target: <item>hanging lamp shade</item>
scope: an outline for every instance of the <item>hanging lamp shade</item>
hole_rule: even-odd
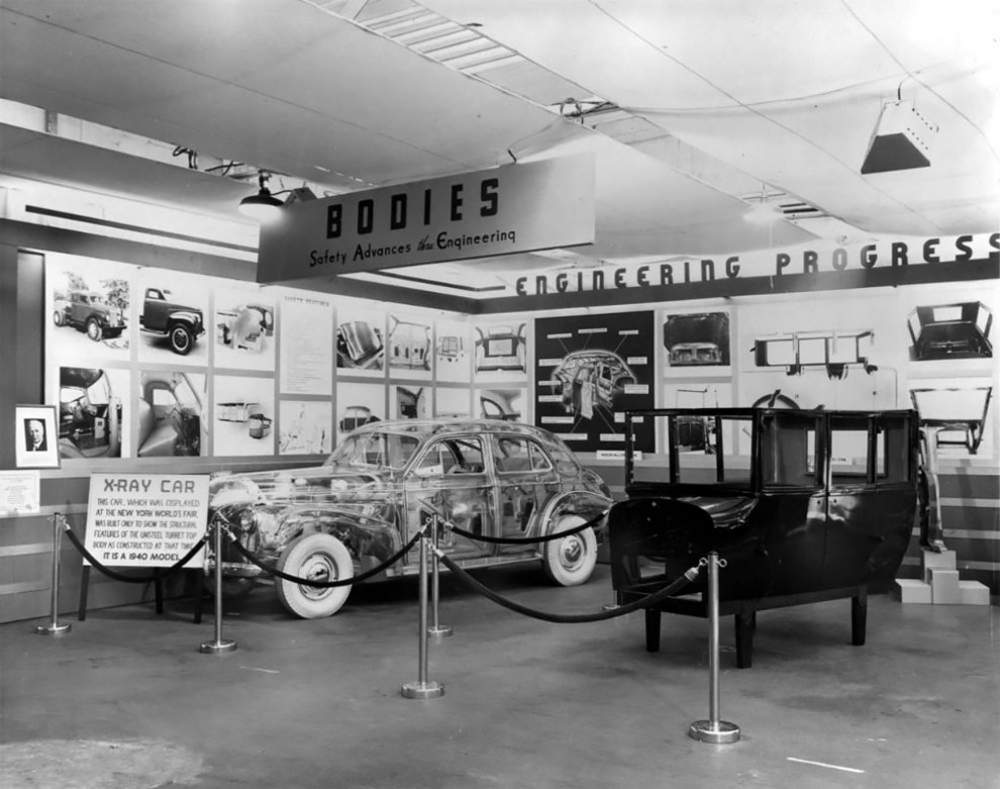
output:
[[[282,201],[272,195],[265,185],[266,177],[262,172],[259,177],[259,190],[257,194],[245,197],[240,202],[238,209],[241,213],[263,223],[277,218],[283,205]]]

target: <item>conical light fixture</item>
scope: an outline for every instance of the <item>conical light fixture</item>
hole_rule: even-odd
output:
[[[280,212],[283,202],[272,195],[265,185],[268,175],[262,171],[259,174],[259,190],[257,194],[246,197],[241,200],[238,209],[243,214],[261,222],[272,221],[280,216]]]

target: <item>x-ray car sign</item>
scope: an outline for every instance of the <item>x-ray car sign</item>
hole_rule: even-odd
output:
[[[262,226],[257,277],[259,282],[273,282],[489,256],[593,243],[595,222],[594,198],[595,170],[592,156],[577,156],[518,164],[292,204],[284,208],[280,220]]]

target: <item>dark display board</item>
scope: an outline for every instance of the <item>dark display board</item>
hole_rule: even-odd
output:
[[[622,314],[587,315],[536,319],[535,324],[535,423],[561,436],[574,451],[624,450],[624,410],[654,408],[654,372],[653,311],[642,311]],[[637,430],[637,450],[654,452],[654,434],[651,426]]]

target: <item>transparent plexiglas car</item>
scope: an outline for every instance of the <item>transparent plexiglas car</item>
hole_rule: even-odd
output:
[[[323,581],[346,578],[381,565],[411,539],[424,523],[437,516],[470,533],[494,537],[534,537],[560,532],[601,517],[610,503],[610,490],[597,474],[583,467],[560,439],[543,429],[507,421],[476,419],[378,421],[353,431],[321,467],[215,476],[212,481],[209,518],[226,526],[255,557],[294,577]],[[440,547],[463,567],[481,567],[540,561],[550,578],[559,585],[579,585],[589,580],[596,562],[598,536],[603,534],[601,522],[574,535],[541,543],[489,544],[460,536],[447,527],[439,530]],[[276,595],[289,612],[303,618],[330,616],[340,609],[349,595],[351,586],[316,588],[275,577]],[[266,575],[226,539],[221,560],[224,577],[266,580]],[[371,581],[418,573],[416,548]]]

